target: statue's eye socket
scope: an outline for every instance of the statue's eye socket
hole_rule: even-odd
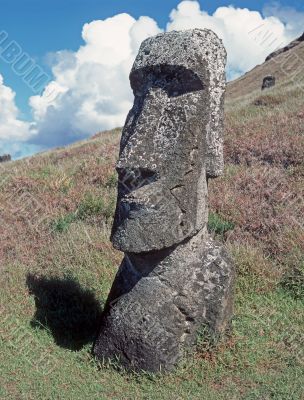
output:
[[[157,180],[157,173],[149,169],[143,168],[117,168],[118,176],[118,180],[121,185],[129,192],[137,189]]]
[[[141,175],[142,179],[150,179],[155,177],[156,175],[157,174],[153,171],[146,169],[142,169],[141,171]]]
[[[167,77],[166,82],[166,86],[165,88],[167,92],[169,97],[175,97],[183,95],[189,93],[197,92],[198,91],[203,90],[204,86],[200,78],[195,74],[190,71],[186,70],[180,71],[180,70],[175,74]]]
[[[200,77],[194,72],[183,67],[176,67],[163,65],[153,67],[145,68],[135,71],[130,75],[131,85],[136,96],[145,96],[151,89],[156,88],[154,89],[160,88],[165,91],[166,91],[169,97],[176,97],[188,93],[199,91],[204,89],[203,83]]]

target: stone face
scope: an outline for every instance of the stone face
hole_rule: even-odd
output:
[[[208,209],[208,197],[207,180],[221,174],[223,169],[223,102],[225,87],[225,72],[226,52],[219,38],[210,30],[194,30],[161,34],[143,41],[130,75],[130,81],[135,97],[134,104],[127,118],[122,135],[117,171],[119,176],[117,205],[111,238],[114,246],[126,254],[115,279],[105,307],[100,333],[94,347],[94,352],[98,358],[118,357],[126,367],[151,371],[170,370],[183,355],[186,350],[195,344],[198,330],[203,326],[216,336],[222,334],[229,325],[232,312],[234,273],[232,264],[224,249],[211,239],[207,231]]]
[[[269,75],[265,77],[264,77],[262,85],[262,90],[270,88],[274,86],[275,86],[276,80],[274,76],[270,75]]]
[[[226,53],[218,38],[210,31],[196,30],[163,34],[146,40],[142,45],[131,72],[130,79],[135,98],[134,105],[129,114],[122,135],[120,157],[117,166],[119,180],[117,209],[112,234],[112,240],[115,247],[122,251],[136,253],[158,250],[178,243],[186,238],[195,234],[206,224],[207,217],[206,194],[207,196],[206,176],[217,176],[222,173],[223,165],[222,138],[223,130],[223,101],[225,86],[224,72]]]

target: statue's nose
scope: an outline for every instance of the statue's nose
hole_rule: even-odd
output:
[[[168,99],[166,92],[159,88],[155,88],[151,87],[146,91],[144,95],[136,100],[136,104],[131,111],[128,118],[123,136],[129,138],[123,144],[118,164],[127,164],[131,166],[142,166],[148,162],[147,154],[154,154],[160,153],[162,149],[154,147],[157,147],[154,142],[160,128],[161,119],[164,114]]]

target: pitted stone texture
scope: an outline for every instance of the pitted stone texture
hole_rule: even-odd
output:
[[[128,116],[122,135],[119,160],[116,166],[119,176],[117,206],[112,232],[112,241],[115,247],[125,252],[125,257],[113,284],[105,309],[100,333],[94,347],[94,352],[99,359],[118,357],[126,367],[151,371],[170,370],[195,342],[198,329],[206,326],[215,336],[223,333],[229,324],[232,313],[232,305],[234,278],[234,268],[224,249],[212,241],[207,232],[208,208],[208,178],[218,176],[223,170],[222,136],[223,132],[223,101],[225,85],[224,71],[226,54],[221,42],[212,31],[195,29],[181,32],[172,32],[158,35],[143,42],[130,75],[130,80],[135,96],[134,105]]]
[[[118,200],[112,234],[112,242],[117,249],[127,252],[138,253],[158,250],[172,246],[196,234],[206,225],[208,213],[206,198],[207,194],[207,186],[206,177],[215,177],[222,173],[223,165],[223,150],[222,145],[223,123],[223,102],[225,86],[225,72],[226,52],[219,38],[211,31],[195,29],[181,32],[172,32],[158,35],[143,42],[131,72],[130,79],[135,98],[133,107],[129,113],[122,135],[120,153],[117,169],[119,175]]]
[[[234,273],[229,259],[222,247],[207,239],[203,250],[193,249],[193,241],[196,237],[186,243],[169,252],[160,252],[157,257],[153,255],[149,256],[130,255],[126,256],[121,266],[108,300],[101,331],[95,346],[95,354],[99,357],[118,358],[122,364],[129,368],[154,372],[171,370],[183,355],[184,351],[195,344],[198,330],[203,326],[208,328],[212,334],[220,335],[228,328],[232,309]]]
[[[225,79],[226,51],[220,39],[210,30],[193,29],[180,32],[175,31],[165,34],[160,34],[143,42],[138,55],[133,66],[130,77],[132,87],[136,96],[137,88],[141,90],[137,82],[144,82],[147,71],[153,71],[154,67],[165,66],[179,66],[181,70],[192,71],[200,80],[205,86],[205,90],[208,92],[209,102],[204,104],[204,113],[207,119],[206,134],[206,173],[211,177],[216,177],[222,174],[223,170],[223,107],[224,95],[226,84]],[[176,92],[182,91],[182,85]],[[191,87],[189,81],[186,86]]]

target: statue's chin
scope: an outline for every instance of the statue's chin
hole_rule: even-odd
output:
[[[187,237],[192,237],[198,230],[185,220],[179,222],[179,209],[172,210],[169,214],[153,212],[135,215],[135,212],[131,218],[127,218],[121,221],[112,232],[111,240],[115,248],[126,253],[142,253],[165,249],[169,248],[178,244],[185,240]]]
[[[147,218],[139,218],[125,220],[112,234],[111,240],[114,247],[119,250],[128,253],[144,253],[169,248],[180,243],[188,237],[192,235],[195,232],[184,232],[181,226],[173,223],[168,225],[163,221],[159,220],[158,222],[153,223]]]
[[[196,214],[193,209],[186,212],[182,210],[176,198],[172,195],[171,191],[159,182],[154,183],[143,187],[136,191],[132,192],[132,196],[125,196],[120,198],[117,207],[111,240],[115,248],[126,253],[143,253],[165,249],[169,248],[180,243],[197,232],[198,228],[196,222]]]

